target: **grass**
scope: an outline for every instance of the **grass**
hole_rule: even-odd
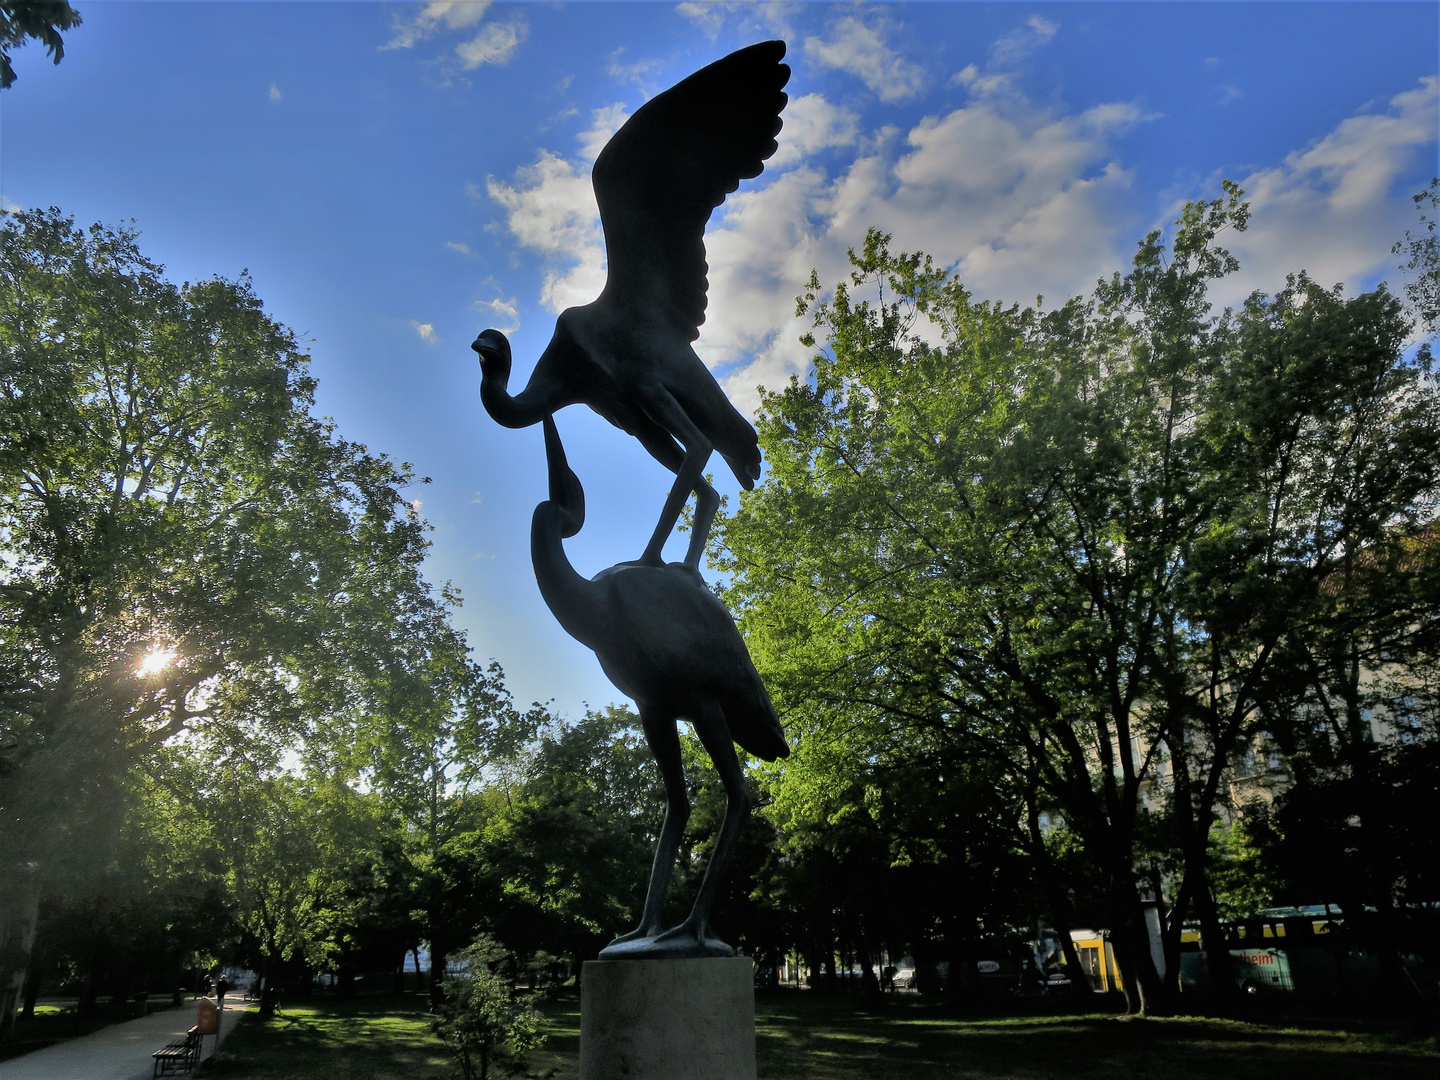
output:
[[[137,1006],[132,1002],[115,1003],[107,1001],[97,1002],[94,1011],[79,1015],[73,997],[68,1004],[38,1001],[33,1018],[16,1018],[14,1039],[0,1042],[0,1062],[20,1056],[64,1040],[85,1035],[109,1025],[135,1019]],[[153,1013],[169,1005],[169,996],[156,995],[148,1010]]]
[[[963,1080],[1004,1077],[1019,1080],[1073,1080],[1077,1078],[1194,1080],[1216,1077],[1226,1080],[1429,1080],[1440,1075],[1440,1050],[1432,1036],[1411,1036],[1363,1022],[1282,1020],[1259,1022],[1207,1018],[1125,1019],[1106,1013],[1067,1014],[1047,1002],[999,1004],[1017,1015],[975,1016],[906,995],[882,1010],[865,1010],[847,999],[778,990],[757,995],[757,1052],[760,1080]],[[286,1005],[285,1013],[267,1026],[247,1016],[222,1049],[222,1059],[206,1067],[201,1076],[245,1080],[441,1080],[453,1074],[444,1046],[429,1032],[423,997],[411,996],[343,1001],[323,997]],[[572,993],[552,1000],[546,1007],[548,1043],[531,1061],[539,1073],[555,1067],[555,1080],[576,1080],[579,1045],[579,998]]]
[[[1005,1078],[1020,1080],[1073,1080],[1085,1077],[1106,1078],[1265,1080],[1293,1077],[1315,1080],[1430,1079],[1440,1074],[1440,1053],[1431,1039],[1342,1030],[1334,1023],[1294,1026],[1206,1018],[1126,1019],[1099,1013],[975,1017],[906,996],[880,1011],[863,1010],[850,1003],[795,993],[760,995],[757,1001],[757,1055],[761,1080],[885,1080]]]
[[[449,1080],[453,1067],[446,1047],[430,1031],[425,999],[418,994],[393,997],[362,997],[349,1000],[325,997],[287,1001],[281,1014],[262,1024],[253,1011],[244,1016],[213,1059],[202,1067],[199,1076],[273,1080]]]

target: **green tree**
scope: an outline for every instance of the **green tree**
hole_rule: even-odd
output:
[[[552,722],[542,730],[524,765],[519,784],[493,791],[484,824],[471,838],[470,862],[484,896],[479,923],[518,954],[541,950],[570,957],[578,975],[579,963],[635,924],[664,804],[657,769],[640,732],[638,718],[628,708],[612,706],[569,723]]]
[[[302,779],[287,775],[261,778],[230,770],[203,794],[218,853],[224,895],[239,932],[239,956],[266,980],[259,1015],[268,1019],[276,1009],[278,984],[289,967],[300,967],[308,987],[310,972],[328,965],[338,951],[339,932],[347,920],[347,883],[357,863],[373,858],[379,842],[380,822],[374,804],[338,780]]]
[[[93,842],[77,835],[64,849],[64,861],[47,867],[47,887],[39,908],[39,926],[26,981],[24,1010],[32,1016],[37,994],[61,992],[61,983],[78,984],[81,1011],[90,1009],[105,992],[123,1000],[130,992],[169,992],[188,983],[187,960],[195,951],[221,951],[232,935],[204,813],[195,799],[174,797],[172,770],[161,764],[154,775],[129,776],[125,800],[115,808],[122,820],[114,834],[101,833]]]
[[[1417,237],[1407,232],[1405,239],[1394,246],[1393,252],[1409,254],[1409,259],[1402,267],[1415,273],[1415,279],[1406,285],[1406,293],[1415,310],[1420,322],[1428,333],[1433,334],[1440,325],[1440,236],[1437,232],[1436,210],[1440,208],[1440,177],[1436,177],[1426,190],[1416,194],[1412,199],[1418,208],[1429,209],[1429,214],[1420,215],[1425,232]]]
[[[63,39],[60,32],[81,25],[81,15],[66,0],[22,0],[22,2],[0,4],[0,89],[9,88],[18,79],[10,61],[10,52],[30,39],[42,42],[55,65],[59,64],[64,55]]]
[[[401,494],[415,479],[410,469],[339,438],[330,423],[311,414],[315,384],[293,334],[266,316],[248,281],[209,280],[176,288],[140,253],[134,232],[97,226],[82,232],[54,209],[6,215],[0,227],[0,777],[0,849],[6,858],[0,893],[19,881],[9,867],[35,865],[42,879],[78,836],[103,840],[122,818],[113,811],[125,777],[168,745],[203,733],[214,743],[243,747],[259,776],[302,741],[312,756],[346,743],[345,733],[382,711],[385,673],[407,667],[406,646],[416,626],[443,620],[448,598],[435,596],[420,575],[425,526]]]
[[[1342,558],[1393,525],[1432,514],[1440,468],[1428,353],[1406,358],[1404,312],[1384,289],[1348,300],[1299,277],[1274,297],[1254,296],[1239,313],[1211,309],[1207,286],[1237,266],[1215,238],[1247,222],[1240,191],[1228,184],[1225,198],[1186,207],[1167,246],[1158,232],[1141,243],[1130,272],[1101,283],[1094,297],[1048,311],[974,301],[961,284],[920,255],[891,255],[885,237],[872,231],[848,281],[822,302],[817,278],[803,301],[822,337],[809,380],[765,396],[759,425],[771,475],[723,526],[721,562],[758,664],[799,736],[853,747],[851,765],[895,753],[957,778],[962,761],[993,760],[1028,819],[1057,808],[1091,866],[1134,1009],[1165,1009],[1165,994],[1149,950],[1142,899],[1152,891],[1170,891],[1169,953],[1190,910],[1217,929],[1207,866],[1231,757],[1261,730],[1262,709],[1283,680],[1277,656],[1310,629],[1303,615]],[[1028,827],[1028,847],[1044,882],[1047,849]],[[1050,887],[1052,909],[1068,900]]]
[[[537,709],[522,713],[515,708],[496,663],[484,670],[472,661],[462,636],[441,618],[411,625],[401,661],[384,673],[374,710],[347,754],[348,768],[366,777],[383,800],[387,812],[396,823],[402,868],[393,881],[409,893],[414,939],[428,941],[434,972],[444,972],[448,951],[471,937],[477,925],[468,899],[473,891],[454,876],[458,843],[475,828],[483,786],[532,739],[542,715]],[[437,1004],[444,990],[436,977],[429,988]]]

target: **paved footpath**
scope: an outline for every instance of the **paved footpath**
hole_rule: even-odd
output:
[[[111,1025],[85,1036],[68,1040],[14,1059],[0,1062],[0,1080],[150,1080],[153,1074],[153,1052],[169,1042],[182,1038],[196,1022],[198,1004],[189,1000],[185,1005],[156,1012],[146,1017]],[[219,1037],[206,1036],[203,1041],[203,1057],[208,1059],[247,1009],[244,1001],[228,1001],[221,1020]]]

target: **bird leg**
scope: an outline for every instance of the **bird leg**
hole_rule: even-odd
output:
[[[733,955],[733,950],[712,936],[709,919],[715,898],[733,852],[734,844],[751,808],[751,802],[742,767],[739,763],[723,712],[718,704],[712,701],[705,705],[692,724],[718,772],[727,795],[727,809],[696,899],[690,913],[682,923],[658,937],[654,944],[671,948],[687,946],[711,955]]]
[[[608,949],[626,942],[653,938],[661,932],[663,903],[678,851],[680,840],[690,815],[690,807],[685,786],[679,738],[673,715],[660,718],[642,708],[641,713],[642,725],[647,743],[660,769],[665,789],[667,806],[652,866],[649,885],[640,923],[637,929],[612,941]]]
[[[662,550],[677,522],[681,509],[692,491],[696,494],[697,504],[693,530],[684,561],[686,568],[697,571],[719,503],[719,497],[702,474],[713,449],[713,443],[702,434],[673,395],[664,390],[644,403],[646,413],[675,437],[685,448],[684,455],[654,532],[639,561],[644,565],[663,566]]]

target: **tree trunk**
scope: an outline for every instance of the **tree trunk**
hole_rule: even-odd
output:
[[[1070,934],[1073,927],[1069,902],[1045,842],[1039,819],[1038,805],[1033,796],[1027,799],[1027,826],[1030,838],[1031,856],[1034,861],[1055,929],[1060,938],[1066,966],[1071,978],[1070,995],[1088,997],[1092,992],[1080,963],[1079,953]]]
[[[1113,937],[1117,961],[1121,967],[1129,1012],[1143,1016],[1166,1015],[1169,1004],[1162,992],[1159,977],[1151,953],[1149,935],[1138,898],[1132,897],[1122,910],[1117,904],[1118,925]]]
[[[811,991],[818,991],[821,976],[820,953],[815,939],[812,935],[806,937],[802,943],[803,955],[803,961],[806,971],[807,988]]]
[[[431,944],[430,984],[429,992],[430,1008],[432,1012],[436,1011],[445,999],[444,988],[443,984],[448,955],[448,947],[432,939]]]
[[[353,958],[346,957],[338,964],[336,988],[338,997],[342,999],[355,998],[357,993],[355,981],[355,964]]]
[[[866,1002],[873,1007],[885,1004],[885,999],[876,973],[873,954],[868,941],[862,935],[857,942],[859,960],[861,967],[861,987]]]
[[[1209,993],[1219,1001],[1234,1003],[1238,998],[1239,992],[1229,948],[1208,883],[1202,878],[1194,892],[1194,903],[1201,930],[1201,940],[1205,953],[1209,984]]]
[[[97,1007],[98,989],[96,978],[96,959],[98,951],[98,940],[92,940],[89,959],[83,978],[79,1001],[77,1005],[77,1014],[83,1016],[95,1012]],[[99,936],[92,933],[92,939]]]
[[[32,961],[27,974],[23,995],[23,1010],[21,1015],[24,1020],[33,1020],[42,975],[40,962],[32,953]]]
[[[280,964],[267,955],[263,958],[261,968],[262,989],[258,1016],[261,1021],[269,1021],[279,1009],[281,988],[278,975]]]
[[[39,891],[33,868],[26,865],[11,866],[5,880],[0,882],[0,1040],[12,1037],[17,1007],[27,979],[38,919]]]

